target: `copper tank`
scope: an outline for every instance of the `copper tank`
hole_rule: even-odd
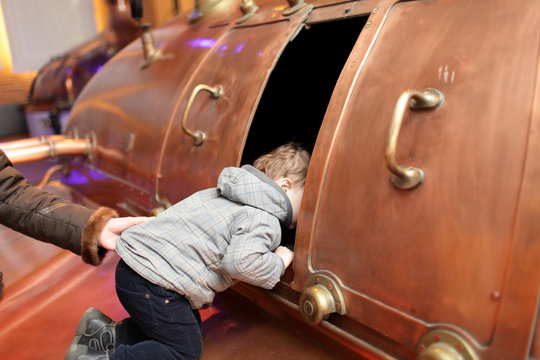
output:
[[[124,47],[138,37],[141,31],[135,20],[131,18],[128,7],[120,7],[118,0],[100,0],[105,2],[108,10],[108,21],[103,30],[91,39],[53,58],[41,68],[33,81],[28,97],[28,102],[25,109],[28,120],[29,129],[32,136],[55,134],[60,134],[64,129],[71,107],[83,88],[103,65]]]
[[[523,359],[540,357],[539,303],[540,277],[540,164],[535,157],[540,151],[540,83],[539,78],[540,2],[528,2],[526,6],[503,0],[387,0],[286,2],[274,0],[233,2],[228,0],[206,6],[199,3],[194,14],[182,14],[163,26],[147,30],[145,41],[134,41],[105,65],[76,99],[66,131],[67,136],[91,139],[92,158],[74,158],[64,182],[94,201],[133,215],[156,213],[200,189],[213,186],[222,167],[240,165],[286,141],[300,141],[313,151],[297,229],[285,239],[295,250],[294,268],[276,289],[269,293],[241,284],[236,289],[273,313],[310,323],[321,338],[332,339],[329,346],[348,350],[349,357],[412,359]]]

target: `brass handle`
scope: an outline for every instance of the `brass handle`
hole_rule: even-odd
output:
[[[394,185],[401,189],[412,189],[420,185],[424,180],[425,174],[422,169],[415,167],[398,165],[395,158],[397,142],[401,126],[405,111],[409,107],[413,110],[423,110],[434,109],[441,105],[444,101],[444,95],[438,90],[430,88],[419,90],[408,90],[402,93],[399,98],[395,107],[389,132],[386,150],[386,160],[387,166],[391,172],[391,180]]]
[[[220,97],[224,94],[224,90],[221,85],[217,85],[213,87],[203,84],[198,84],[194,89],[188,101],[182,117],[181,125],[182,129],[185,133],[193,138],[193,144],[197,146],[201,145],[206,139],[206,135],[203,131],[199,130],[191,131],[187,126],[187,121],[190,110],[195,98],[200,91],[208,91],[212,97],[216,99]]]

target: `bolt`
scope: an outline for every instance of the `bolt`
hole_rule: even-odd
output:
[[[303,306],[304,313],[309,315],[313,314],[313,306],[311,302],[310,301],[306,301]]]
[[[332,291],[333,290],[333,286],[330,282],[327,286],[328,290]]]

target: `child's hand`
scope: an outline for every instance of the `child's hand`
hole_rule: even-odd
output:
[[[274,252],[277,255],[283,260],[286,269],[290,264],[291,264],[295,253],[286,247],[282,246],[278,246]]]

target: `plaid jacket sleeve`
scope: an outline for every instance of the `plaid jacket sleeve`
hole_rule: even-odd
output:
[[[227,248],[221,263],[222,269],[226,272],[234,279],[267,289],[273,288],[285,271],[285,267],[282,259],[273,252],[279,245],[281,237],[281,229],[277,219],[268,217],[263,214],[259,214],[259,216],[248,216],[244,223],[235,227],[235,231],[231,238],[230,244]]]

